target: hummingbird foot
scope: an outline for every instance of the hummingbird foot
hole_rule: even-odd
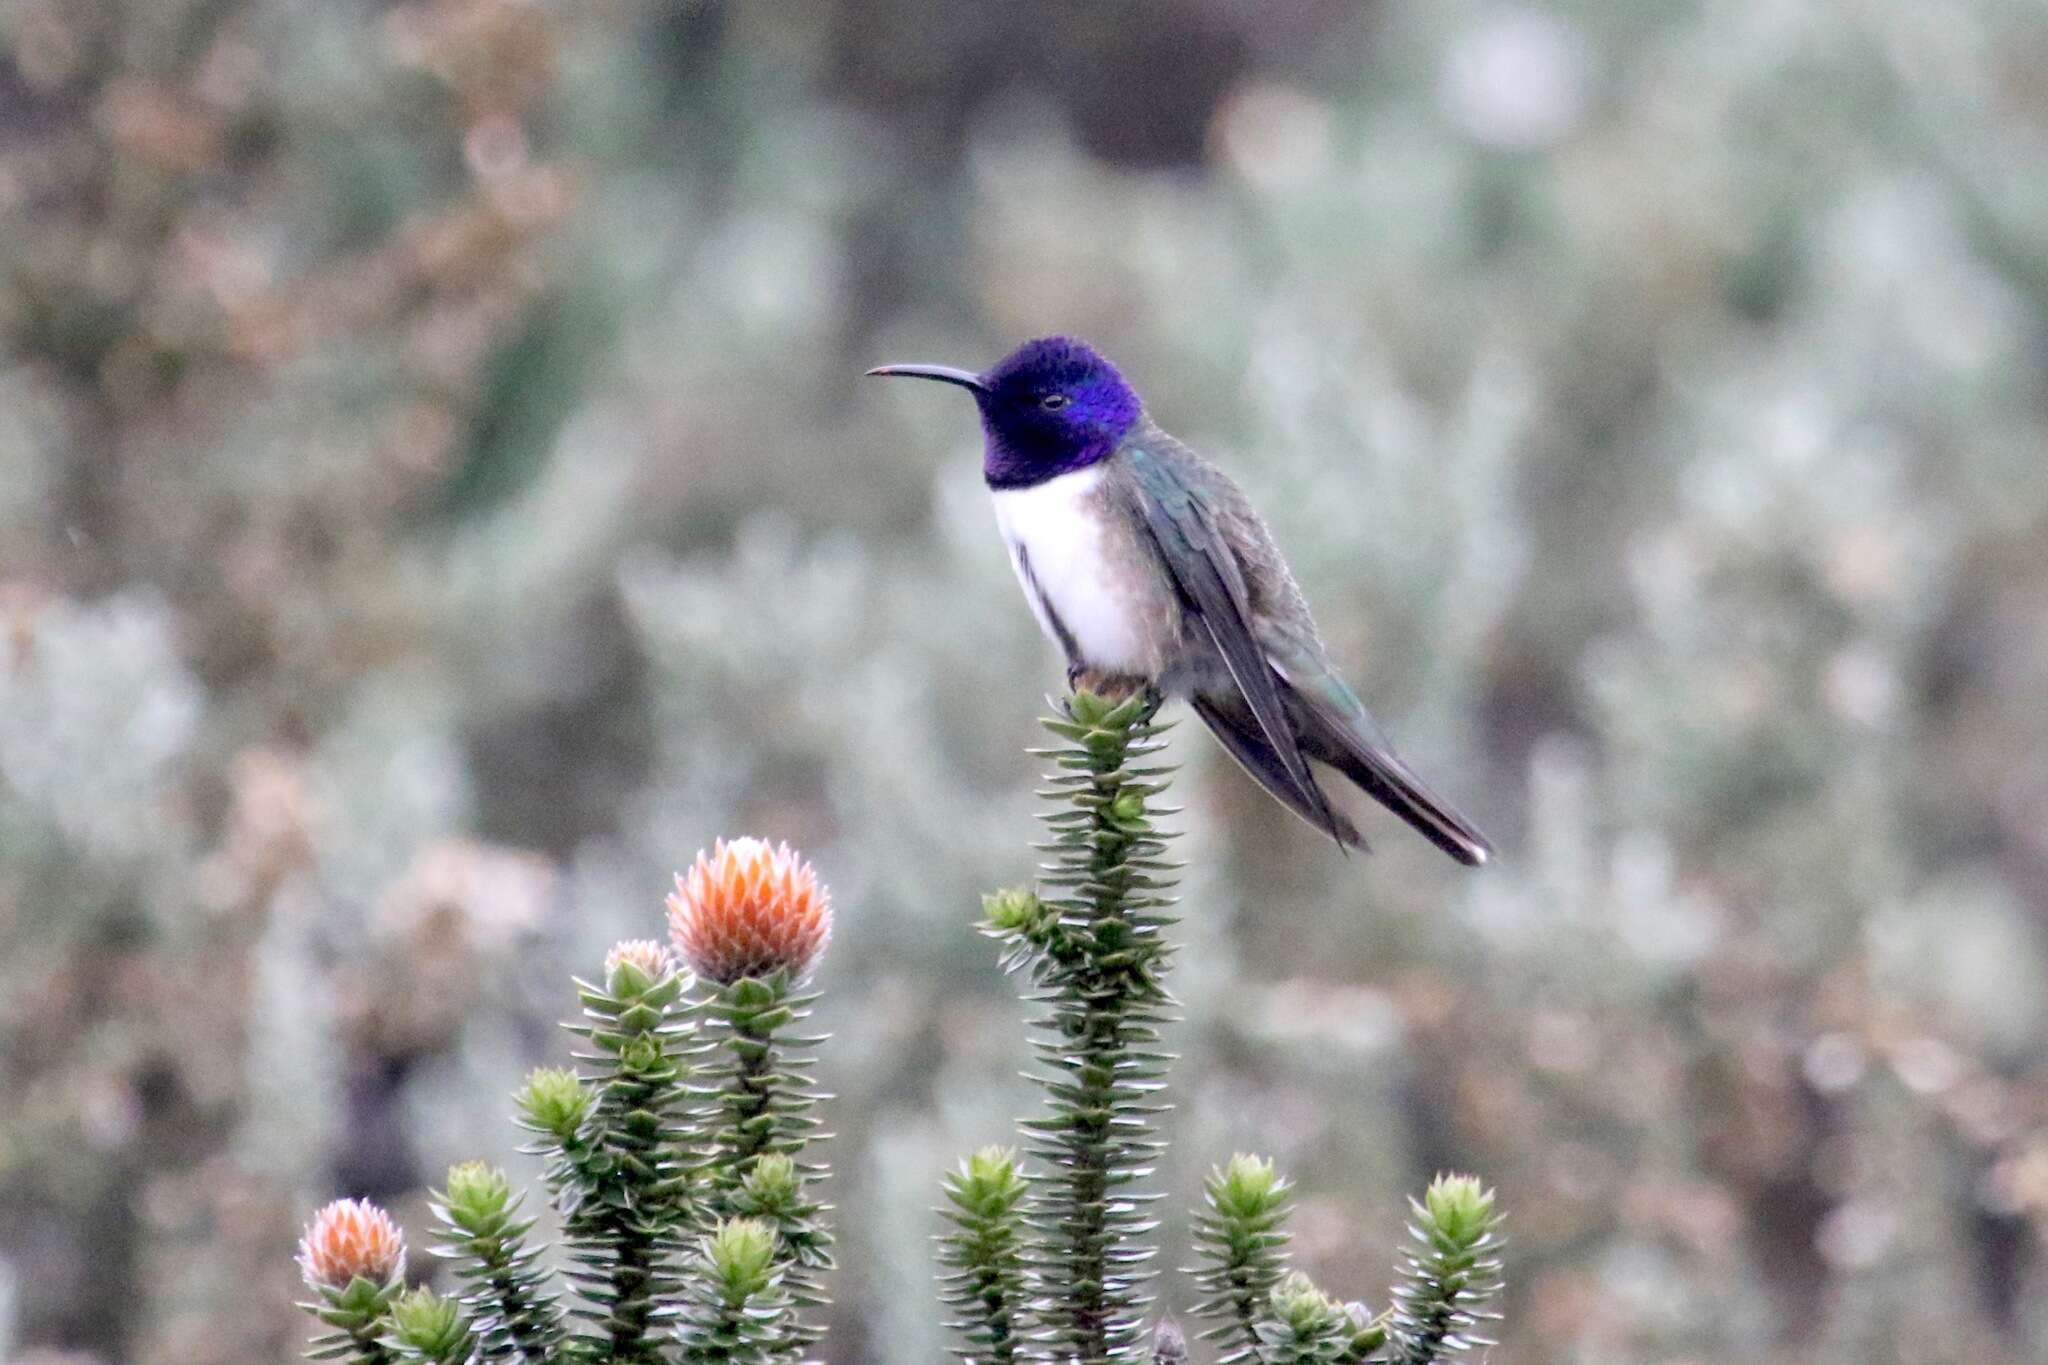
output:
[[[1134,695],[1151,690],[1151,681],[1141,676],[1116,673],[1075,665],[1067,669],[1067,679],[1070,690],[1091,692],[1111,702],[1120,702]]]

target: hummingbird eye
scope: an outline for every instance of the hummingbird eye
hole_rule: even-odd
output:
[[[1039,400],[1039,404],[1044,411],[1058,411],[1070,406],[1071,398],[1066,394],[1055,392],[1043,395]]]

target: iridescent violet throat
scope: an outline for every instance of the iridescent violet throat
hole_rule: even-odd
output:
[[[1461,864],[1482,865],[1493,852],[1484,835],[1416,778],[1331,663],[1299,587],[1263,522],[1233,480],[1152,422],[1140,398],[1108,360],[1078,339],[1050,337],[1027,342],[983,374],[937,365],[886,365],[868,374],[932,379],[966,388],[978,405],[985,437],[984,474],[1017,578],[1043,631],[1065,652],[1070,683],[1114,695],[1149,687],[1164,696],[1184,698],[1244,769],[1287,808],[1346,847],[1366,847],[1355,825],[1332,805],[1309,765],[1312,760],[1336,769]]]

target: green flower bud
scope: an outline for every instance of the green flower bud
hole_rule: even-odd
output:
[[[983,897],[982,903],[985,920],[992,929],[1004,932],[1024,932],[1032,928],[1043,916],[1043,908],[1037,896],[1027,888],[1006,888]]]
[[[1416,1212],[1421,1231],[1432,1244],[1446,1251],[1468,1251],[1488,1234],[1494,1223],[1494,1192],[1483,1188],[1478,1179],[1469,1176],[1439,1175],[1433,1180]]]
[[[949,1197],[966,1212],[985,1219],[1001,1218],[1020,1204],[1026,1191],[1026,1184],[1013,1150],[988,1145],[978,1150],[962,1162],[957,1173],[945,1186]]]
[[[591,1095],[581,1080],[572,1070],[558,1068],[540,1068],[531,1073],[524,1088],[514,1098],[529,1125],[566,1142],[574,1137],[588,1113],[592,1102]]]
[[[1290,1186],[1278,1174],[1273,1161],[1241,1153],[1234,1155],[1225,1166],[1212,1172],[1209,1182],[1209,1193],[1218,1214],[1226,1218],[1248,1222],[1264,1218],[1280,1209],[1284,1205]]]
[[[1272,1298],[1272,1312],[1298,1340],[1308,1341],[1325,1335],[1342,1315],[1342,1311],[1332,1299],[1317,1288],[1307,1274],[1297,1271],[1289,1274],[1274,1291]]]
[[[1419,1245],[1409,1249],[1388,1316],[1388,1337],[1405,1344],[1408,1357],[1460,1342],[1472,1345],[1489,1344],[1475,1329],[1492,1315],[1486,1306],[1501,1289],[1494,1195],[1469,1176],[1438,1175],[1420,1200],[1412,1200],[1412,1233]]]
[[[1145,805],[1143,795],[1136,791],[1126,790],[1121,792],[1111,806],[1111,814],[1116,820],[1126,823],[1137,821],[1145,815]]]
[[[780,1212],[788,1210],[796,1201],[800,1192],[801,1182],[793,1160],[787,1154],[767,1153],[758,1159],[744,1181],[743,1189],[753,1208],[762,1212]]]
[[[720,1285],[725,1302],[736,1307],[766,1290],[771,1282],[777,1236],[769,1224],[759,1219],[741,1218],[721,1221],[708,1239],[707,1254]]]
[[[640,1034],[629,1040],[619,1053],[621,1067],[628,1071],[647,1072],[660,1069],[664,1061],[662,1048],[658,1040],[647,1034]]]
[[[471,1237],[493,1237],[502,1231],[512,1202],[510,1182],[504,1171],[479,1161],[469,1161],[452,1166],[448,1171],[446,1189],[442,1199],[450,1221]]]
[[[400,1294],[391,1305],[390,1313],[395,1333],[400,1341],[432,1360],[452,1359],[464,1345],[470,1331],[462,1318],[456,1301],[423,1287]]]

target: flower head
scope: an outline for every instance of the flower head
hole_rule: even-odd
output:
[[[316,1215],[302,1239],[298,1258],[305,1281],[311,1288],[341,1291],[358,1277],[379,1284],[395,1281],[403,1272],[405,1252],[402,1234],[388,1212],[364,1200],[342,1199],[326,1205]]]
[[[724,986],[748,977],[764,977],[782,970],[797,979],[809,973],[829,939],[832,920],[828,891],[818,882],[814,868],[785,844],[772,846],[759,839],[741,838],[728,843],[721,840],[676,879],[676,890],[668,899],[671,938],[678,952],[700,976]]]
[[[607,989],[616,995],[639,995],[668,975],[671,966],[667,949],[652,939],[619,941],[606,953],[605,966]]]

